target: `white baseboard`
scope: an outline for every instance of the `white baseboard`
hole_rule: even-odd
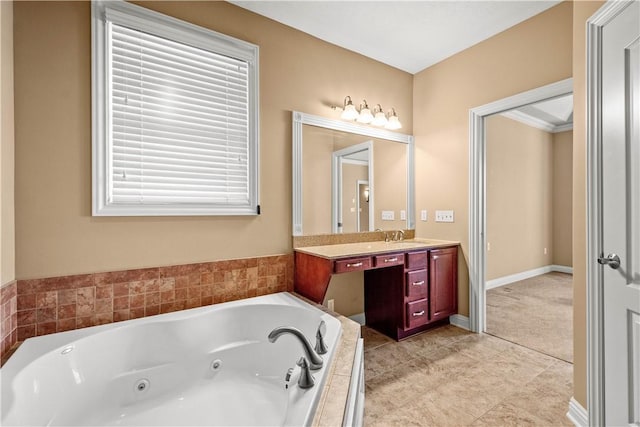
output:
[[[569,274],[573,274],[573,268],[568,266],[556,265],[552,265],[551,267],[552,271],[557,272],[565,273]]]
[[[572,397],[569,403],[569,410],[566,415],[569,420],[577,427],[588,427],[588,413],[586,409]]]
[[[450,324],[466,330],[470,330],[470,322],[469,317],[458,314],[454,314],[456,315],[451,315],[449,318]]]
[[[560,272],[572,274],[573,272],[572,267],[552,265],[542,267],[510,275],[487,281],[485,287],[487,290],[502,286],[519,281],[551,272]]]
[[[359,313],[351,316],[348,316],[348,318],[360,324],[361,326],[366,324],[365,315],[364,311],[363,313]]]

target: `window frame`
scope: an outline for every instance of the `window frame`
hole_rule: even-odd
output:
[[[119,0],[93,0],[92,5],[92,195],[92,216],[181,216],[256,215],[260,214],[259,192],[259,46],[153,11]],[[165,204],[131,204],[113,203],[108,200],[109,188],[111,129],[109,105],[110,80],[107,15],[110,21],[141,31],[245,61],[248,66],[248,175],[249,205],[237,205],[215,203]]]

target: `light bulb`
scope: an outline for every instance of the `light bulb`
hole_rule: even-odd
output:
[[[355,120],[359,115],[354,105],[352,104],[348,104],[350,105],[346,105],[341,115],[341,118],[345,120]]]
[[[385,126],[386,129],[392,130],[396,130],[401,128],[402,126],[399,120],[394,108],[392,108],[390,112],[388,114],[388,120]]]
[[[353,104],[351,99],[350,96],[346,96],[344,102],[344,106],[343,111],[341,115],[341,118],[345,120],[354,120],[359,117],[358,116],[358,112]]]
[[[357,120],[360,124],[361,123],[367,124],[372,122],[374,118],[372,113],[367,104],[366,100],[363,100],[363,104],[361,104],[361,107],[359,116]]]
[[[372,125],[381,126],[386,126],[387,122],[387,118],[382,111],[378,111],[374,117],[373,118],[373,122],[371,122]]]

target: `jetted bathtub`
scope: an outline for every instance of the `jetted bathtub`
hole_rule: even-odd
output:
[[[280,293],[260,297],[27,339],[0,371],[1,385],[1,425],[141,425],[195,426],[200,425],[233,425],[254,426],[309,425],[312,421],[342,328],[338,320],[288,293]],[[266,338],[275,327],[292,326],[302,331],[313,346],[318,325],[323,319],[326,325],[325,341],[329,350],[323,355],[324,365],[320,370],[312,371],[316,385],[306,390],[297,386],[298,368],[295,363],[304,353],[301,343],[290,334],[281,335],[273,344]],[[292,377],[286,382],[288,368],[295,368]]]

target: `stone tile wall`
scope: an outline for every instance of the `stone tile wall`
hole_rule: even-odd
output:
[[[174,266],[17,281],[11,287],[2,287],[2,355],[6,354],[14,344],[31,337],[170,312],[283,291],[293,291],[293,254]],[[13,320],[5,321],[5,305],[8,318]],[[5,322],[10,331],[5,332]],[[5,347],[5,333],[8,338]]]
[[[17,285],[16,281],[12,281],[3,286],[0,290],[0,358],[3,364],[5,359],[10,354],[12,347],[16,344],[17,340]]]

